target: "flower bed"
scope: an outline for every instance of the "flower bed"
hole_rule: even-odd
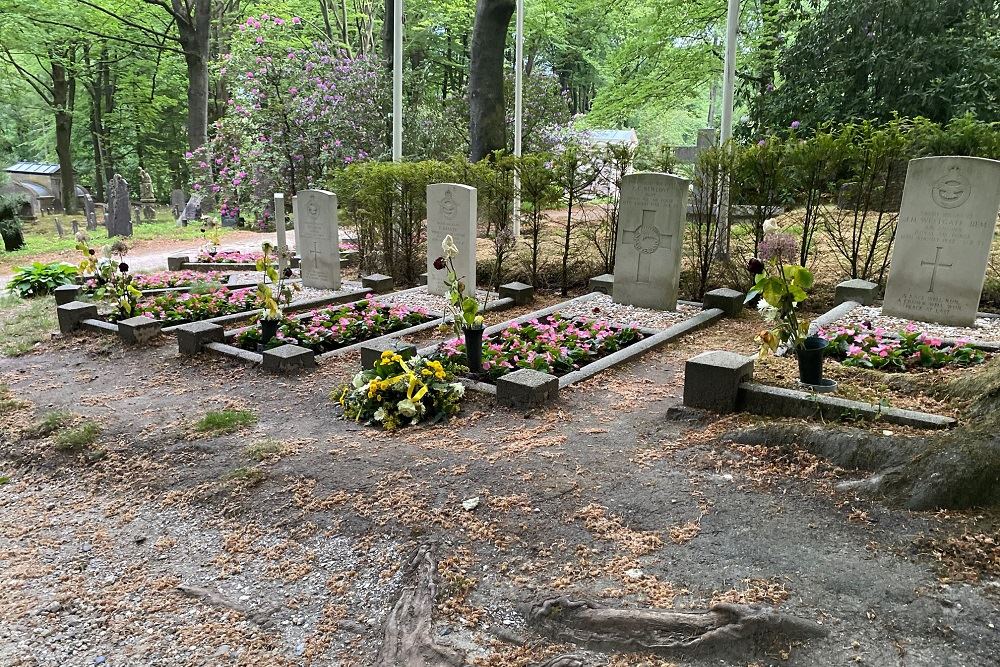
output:
[[[345,305],[314,310],[298,318],[286,318],[279,327],[277,335],[264,347],[271,348],[286,344],[293,344],[311,349],[318,354],[330,351],[375,338],[427,322],[432,319],[425,308],[412,308],[404,304],[387,305],[365,300]],[[257,322],[237,336],[234,344],[241,348],[256,351],[261,341],[261,326]]]
[[[199,272],[187,270],[181,271],[171,271],[148,274],[134,274],[132,283],[137,289],[144,290],[162,289],[180,287],[185,287],[201,283],[224,283],[228,281],[228,274],[219,271],[205,272]],[[87,292],[93,292],[104,286],[97,278],[87,278],[82,285],[83,290]]]
[[[945,345],[942,340],[920,331],[915,324],[911,323],[894,337],[883,328],[854,324],[818,330],[817,334],[830,342],[828,354],[844,365],[888,371],[905,371],[919,368],[934,369],[952,365],[972,365],[982,363],[985,359],[985,354],[961,339],[954,345]]]
[[[253,264],[263,256],[260,251],[245,252],[232,250],[228,251],[216,251],[214,254],[202,249],[198,254],[195,261],[201,263],[248,263]]]
[[[483,368],[490,382],[519,368],[528,368],[558,376],[567,374],[643,339],[644,335],[637,327],[612,325],[605,320],[582,317],[571,318],[555,314],[508,327],[483,339]],[[461,364],[465,363],[465,348],[463,339],[455,338],[441,344],[433,357]]]
[[[140,299],[136,307],[136,315],[149,317],[172,325],[209,319],[216,317],[258,309],[262,307],[256,288],[247,288],[234,290],[224,287],[202,293],[186,293],[172,292]]]

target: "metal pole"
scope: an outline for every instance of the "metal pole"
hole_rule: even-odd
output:
[[[523,75],[524,63],[523,58],[524,28],[524,0],[517,0],[516,5],[515,65],[515,97],[514,120],[514,155],[518,158],[522,157],[523,107]],[[513,237],[516,241],[520,236],[521,223],[520,216],[521,202],[519,169],[514,172],[514,188],[515,192],[513,218]]]
[[[720,132],[720,146],[724,146],[731,139],[734,108],[734,88],[736,52],[740,15],[740,0],[728,0],[727,25],[727,36],[724,63],[722,118]],[[723,180],[719,206],[719,214],[717,232],[717,246],[716,251],[718,256],[728,256],[730,248],[729,195],[728,172]]]
[[[394,5],[393,28],[393,111],[392,162],[400,162],[402,158],[402,100],[403,78],[403,6],[404,0],[395,0]]]

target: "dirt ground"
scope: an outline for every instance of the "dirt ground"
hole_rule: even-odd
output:
[[[587,665],[995,665],[1000,584],[975,568],[948,568],[947,554],[926,545],[974,526],[975,515],[911,514],[837,492],[833,485],[849,475],[807,454],[722,444],[714,437],[748,418],[717,419],[681,407],[682,363],[721,333],[718,327],[566,390],[552,406],[525,414],[503,409],[486,397],[471,394],[457,421],[387,434],[338,419],[329,394],[355,372],[354,355],[298,376],[277,379],[215,357],[179,358],[172,337],[157,347],[137,351],[95,334],[56,339],[28,356],[0,360],[0,380],[21,403],[4,402],[0,414],[0,511],[0,665],[373,665],[387,614],[401,592],[401,565],[418,546],[429,547],[439,575],[433,634],[439,642],[466,651],[469,665],[530,667],[555,654],[574,653]],[[551,642],[527,628],[522,605],[556,595],[595,599],[611,606],[701,609],[715,600],[773,604],[785,612],[823,623],[828,637],[755,648],[735,660],[598,652]],[[97,442],[77,454],[60,451],[54,436],[30,432],[41,414],[67,409],[102,426]],[[258,422],[226,435],[198,434],[192,426],[207,410],[250,409]],[[258,462],[247,449],[263,443],[271,454]],[[462,501],[480,499],[471,511]]]

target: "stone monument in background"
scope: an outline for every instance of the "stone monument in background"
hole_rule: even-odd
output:
[[[1000,205],[1000,161],[970,157],[930,157],[911,160],[908,165],[887,286],[882,311],[885,315],[958,326],[971,326],[976,319]]]
[[[115,174],[108,187],[108,196],[105,222],[109,237],[122,236],[131,236],[133,231],[131,213],[129,186],[126,180],[119,174]]]
[[[434,260],[443,255],[442,242],[446,235],[450,234],[459,250],[458,256],[453,259],[458,277],[465,282],[464,295],[475,295],[476,276],[477,189],[471,186],[449,183],[427,185],[427,289],[431,294],[445,295],[447,291],[445,284],[448,270],[439,270],[434,267]]]
[[[155,199],[150,175],[141,166],[139,169],[140,183],[140,202],[142,206],[142,216],[144,220],[149,221],[154,220],[156,216],[155,205]]]

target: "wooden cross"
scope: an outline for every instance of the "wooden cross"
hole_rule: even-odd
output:
[[[936,271],[938,267],[949,268],[953,267],[953,263],[945,264],[939,262],[940,251],[944,248],[939,245],[936,249],[935,258],[933,262],[924,260],[921,261],[921,266],[933,266],[928,293],[934,293],[934,288],[936,276]]]

